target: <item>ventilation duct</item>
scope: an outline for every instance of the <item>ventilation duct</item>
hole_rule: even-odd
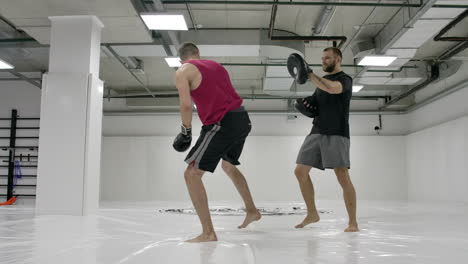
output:
[[[422,7],[402,8],[398,12],[374,39],[373,42],[363,42],[355,44],[352,49],[355,58],[361,58],[366,55],[375,54],[390,56],[396,56],[397,58],[392,64],[387,67],[366,67],[355,80],[356,83],[372,85],[414,85],[426,78],[424,72],[420,72],[413,70],[404,70],[400,71],[401,67],[408,63],[415,55],[418,49],[435,35],[444,27],[465,10],[461,8],[432,8],[432,5],[446,3],[446,1],[424,0],[424,4]],[[389,72],[384,72],[374,73],[373,70],[388,70]],[[375,47],[372,47],[373,43],[375,43]]]

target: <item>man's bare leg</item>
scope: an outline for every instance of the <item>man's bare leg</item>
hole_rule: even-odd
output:
[[[186,183],[191,199],[199,218],[202,225],[202,234],[185,242],[200,242],[217,241],[217,237],[213,226],[210,214],[208,205],[208,201],[205,189],[202,181],[202,177],[204,173],[204,171],[195,168],[191,165],[189,165],[186,170],[184,174],[185,179]]]
[[[297,164],[295,171],[296,178],[297,178],[300,186],[301,192],[307,207],[307,215],[303,221],[299,224],[294,227],[297,228],[302,228],[311,223],[319,222],[320,218],[315,205],[314,188],[312,182],[310,178],[309,173],[312,168],[311,166],[301,165],[303,164]]]
[[[236,166],[224,160],[222,162],[222,167],[225,172],[230,178],[234,184],[236,188],[244,202],[246,210],[246,216],[242,224],[237,228],[243,228],[247,227],[250,223],[254,221],[258,221],[261,217],[261,215],[258,211],[254,203],[246,180],[242,173],[238,170]]]
[[[346,207],[349,216],[349,220],[348,227],[343,231],[348,232],[355,232],[359,231],[359,230],[356,218],[356,209],[357,205],[356,198],[356,193],[353,185],[350,178],[347,168],[338,168],[334,169],[335,173],[340,184],[343,189],[343,195]]]

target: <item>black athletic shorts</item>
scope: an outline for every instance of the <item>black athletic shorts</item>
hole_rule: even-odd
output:
[[[185,160],[186,163],[195,165],[193,166],[204,171],[214,172],[221,158],[234,165],[238,165],[240,164],[238,160],[242,152],[246,138],[251,130],[251,122],[248,115],[243,106],[227,113],[219,123],[206,126],[202,126],[200,136],[195,145],[190,151]]]

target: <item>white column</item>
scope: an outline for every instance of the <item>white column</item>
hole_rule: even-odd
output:
[[[103,83],[99,78],[100,43],[102,24],[96,16],[65,16],[63,17],[48,17],[51,21],[51,31],[49,71],[43,78],[42,89],[38,171],[36,197],[36,214],[46,214],[86,215],[98,209],[99,195],[100,161]]]

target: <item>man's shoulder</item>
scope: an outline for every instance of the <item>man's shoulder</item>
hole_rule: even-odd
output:
[[[342,71],[336,74],[335,75],[333,79],[334,81],[338,81],[342,83],[343,85],[347,86],[351,86],[351,85],[353,81],[352,77],[345,73],[345,72]]]
[[[190,64],[194,66],[194,67],[198,69],[198,67],[207,68],[211,68],[211,69],[219,67],[224,68],[222,64],[216,61],[212,60],[201,59],[199,60],[194,60],[188,61],[185,63],[183,64]]]
[[[338,76],[336,77],[343,78],[348,78],[352,80],[352,77],[343,71],[340,72],[336,74]]]
[[[195,74],[199,73],[198,67],[196,65],[192,64],[189,62],[183,64],[175,71],[176,76],[189,78]]]
[[[344,78],[348,78],[352,79],[349,75],[342,71],[332,74],[327,74],[323,76],[323,78],[330,79],[330,80],[334,80]]]

